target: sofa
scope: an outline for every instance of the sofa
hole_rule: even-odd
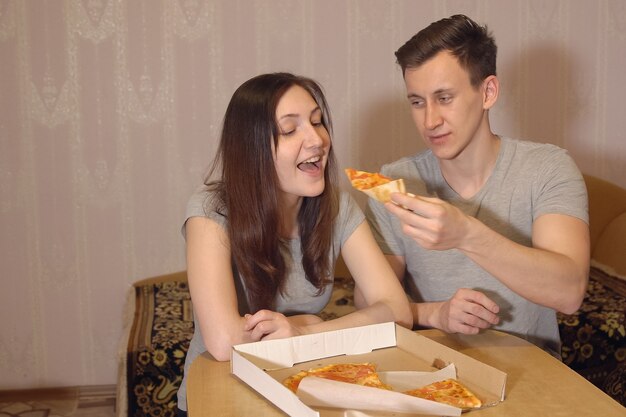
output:
[[[586,174],[585,178],[589,197],[591,260],[588,289],[582,305],[577,312],[571,315],[557,314],[562,343],[561,353],[562,361],[626,407],[626,211],[626,190],[604,180]]]
[[[601,179],[585,175],[589,196],[590,227],[592,264],[590,269],[588,290],[581,308],[573,315],[558,314],[559,327],[563,344],[561,353],[562,361],[626,407],[626,190]],[[176,408],[176,391],[181,382],[184,359],[193,331],[192,309],[185,271],[137,281],[129,291],[126,307],[124,336],[120,343],[119,358],[117,405],[117,417],[174,417]],[[338,262],[334,290],[331,300],[320,316],[325,319],[332,319],[353,310],[353,283],[344,264]]]

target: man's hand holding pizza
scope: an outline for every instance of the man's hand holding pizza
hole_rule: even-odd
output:
[[[457,208],[450,204],[437,198],[417,196],[411,194],[393,193],[391,203],[385,204],[385,208],[400,220],[405,234],[415,240],[417,244],[426,249],[435,250],[461,249],[466,238],[469,234],[472,218],[466,215]]]
[[[405,193],[404,182],[400,179],[395,181],[380,174],[350,169],[345,170],[354,187],[385,204],[385,208],[399,219],[402,224],[402,229],[405,234],[415,240],[417,244],[429,250],[461,249],[470,232],[471,227],[476,225],[477,220],[465,215],[462,211],[450,204],[437,198],[423,197]],[[483,293],[472,289],[461,288],[447,301],[413,304],[411,308],[416,309],[417,324],[440,329],[450,333],[475,334],[498,323],[499,306]],[[401,280],[404,273],[404,260],[392,255],[386,256]],[[362,302],[362,295],[357,287],[355,293],[355,303],[358,307]],[[386,192],[373,193],[370,191],[379,189]],[[400,185],[399,190],[389,186],[395,186],[394,182]]]
[[[425,249],[434,250],[462,249],[464,241],[470,234],[470,229],[473,222],[477,221],[450,204],[437,198],[417,196],[409,194],[393,193],[391,203],[385,204],[385,208],[399,219],[404,233]],[[499,306],[482,292],[471,289],[461,288],[447,301],[439,302],[421,303],[419,307],[422,324],[452,333],[475,334],[498,323]]]

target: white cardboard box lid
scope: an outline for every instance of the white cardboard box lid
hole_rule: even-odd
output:
[[[291,367],[298,363],[339,355],[351,355],[365,353],[378,349],[396,345],[396,329],[394,323],[377,324],[293,337],[236,345],[234,351],[248,354],[255,358],[255,364],[265,370],[277,369]]]

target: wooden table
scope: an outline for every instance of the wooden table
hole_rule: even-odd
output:
[[[506,400],[494,407],[477,410],[465,415],[473,417],[499,416],[514,417],[518,416],[609,417],[615,416],[626,417],[626,408],[621,405],[568,367],[534,345],[520,338],[490,329],[476,336],[450,335],[437,330],[424,330],[419,333],[507,373]],[[248,417],[285,416],[283,412],[231,374],[229,362],[217,362],[205,354],[197,358],[191,367],[187,384],[188,408],[190,417],[224,417],[235,416]]]

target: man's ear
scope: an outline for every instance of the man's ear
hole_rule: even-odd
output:
[[[491,75],[483,80],[483,92],[484,96],[483,101],[483,109],[488,110],[494,105],[497,100],[499,93],[499,80],[495,75]]]

